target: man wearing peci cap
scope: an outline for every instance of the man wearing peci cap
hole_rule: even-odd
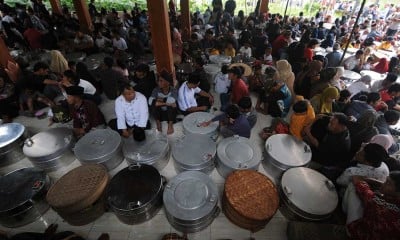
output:
[[[76,137],[80,138],[93,129],[99,127],[103,128],[105,123],[104,117],[102,113],[94,102],[87,100],[83,100],[84,90],[81,86],[70,86],[65,89],[67,96],[67,101],[70,107],[70,112],[72,116],[73,120],[73,130]]]
[[[177,90],[173,86],[173,79],[172,75],[165,70],[162,70],[158,77],[158,86],[153,90],[148,102],[150,106],[152,114],[156,121],[158,131],[162,131],[161,121],[168,121],[168,127],[167,134],[172,134],[174,131],[173,125],[176,121],[177,111],[177,104],[178,94]]]

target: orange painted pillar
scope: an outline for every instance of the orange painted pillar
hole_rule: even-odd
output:
[[[268,13],[269,9],[268,7],[269,3],[269,0],[261,0],[260,9],[260,14],[267,13]]]
[[[15,62],[11,56],[9,52],[9,50],[4,41],[2,37],[0,37],[0,66],[1,66],[5,68],[7,67],[8,60],[9,61]]]
[[[189,4],[189,0],[181,0],[180,3],[180,9],[181,19],[182,39],[183,41],[187,41],[190,39],[191,31],[191,22]]]
[[[171,38],[170,26],[168,12],[168,7],[166,1],[162,0],[147,0],[148,12],[150,16],[150,24],[152,44],[153,48],[153,52],[155,59],[158,73],[163,69],[164,69],[173,74],[174,74],[174,69],[172,49]]]
[[[62,15],[63,13],[62,14],[62,9],[61,5],[60,0],[50,0],[51,7],[52,9],[52,13],[55,14]]]
[[[92,21],[88,10],[88,6],[86,1],[84,0],[73,0],[73,3],[79,20],[80,26],[81,31],[85,33],[90,33],[93,29]]]

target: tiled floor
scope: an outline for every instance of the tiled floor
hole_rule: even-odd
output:
[[[12,234],[25,231],[35,231],[42,232],[50,223],[57,223],[59,226],[59,230],[68,230],[73,231],[91,240],[97,239],[104,232],[108,232],[113,240],[139,239],[151,240],[160,239],[165,234],[171,232],[176,232],[167,221],[164,210],[160,210],[156,216],[147,222],[137,225],[132,226],[121,223],[112,213],[105,213],[101,218],[94,222],[85,226],[77,227],[71,226],[65,222],[51,208],[42,218],[28,225],[19,228],[13,229],[0,228],[0,229]],[[209,227],[200,232],[188,235],[189,239],[193,240],[198,239],[231,239],[236,240],[247,239],[251,236],[260,239],[282,240],[286,239],[286,230],[287,220],[278,212],[265,228],[258,232],[253,234],[232,224],[221,212]],[[256,147],[263,148],[262,142],[257,133],[264,127],[269,125],[271,118],[260,114],[256,125],[252,130],[252,134],[250,139]],[[20,117],[16,121],[25,125],[34,134],[47,128],[47,119],[42,120]],[[25,158],[24,160],[0,170],[0,174],[4,174],[13,170],[33,165]],[[49,174],[54,181],[70,170],[80,165],[76,159],[70,166],[55,172]],[[176,175],[171,156],[168,164],[160,173],[168,179],[170,179]],[[224,179],[214,170],[210,176],[217,185],[221,194],[223,189]],[[108,102],[101,105],[101,109],[105,113],[107,120],[113,119],[112,102]],[[175,125],[175,133],[168,138],[172,141],[182,135],[182,123],[180,122]],[[111,177],[115,174],[128,165],[125,161],[119,166],[110,172]],[[260,164],[259,171],[266,174],[262,165]],[[51,127],[61,126],[56,124]],[[166,129],[166,125],[164,125],[164,133]]]

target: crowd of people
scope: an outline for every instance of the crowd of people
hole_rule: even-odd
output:
[[[360,21],[356,23],[353,14],[332,20],[332,14],[322,11],[310,18],[301,15],[291,17],[278,14],[251,14],[245,17],[242,10],[235,14],[236,4],[234,0],[228,0],[224,7],[221,0],[213,0],[212,5],[203,14],[198,11],[191,14],[192,30],[189,39],[183,41],[182,36],[188,30],[183,28],[173,0],[169,1],[172,49],[177,65],[183,62],[191,63],[194,71],[186,77],[176,79],[174,74],[159,68],[157,74],[151,71],[148,63],[134,61],[152,52],[152,38],[148,30],[151,26],[147,12],[135,6],[131,12],[102,9],[98,11],[94,0],[88,5],[94,28],[90,34],[79,31],[79,23],[67,7],[63,7],[63,15],[50,14],[41,0],[32,0],[32,6],[15,5],[14,9],[0,0],[1,21],[0,34],[9,47],[26,51],[50,50],[50,63],[39,61],[29,68],[30,63],[19,57],[0,70],[0,111],[3,122],[9,122],[19,114],[31,117],[43,115],[36,110],[49,106],[51,110],[48,114],[52,123],[73,121],[74,134],[79,138],[91,130],[107,126],[119,132],[124,137],[132,137],[137,141],[145,140],[145,129],[151,128],[149,118],[155,119],[157,130],[162,131],[162,121],[168,122],[167,134],[174,134],[174,124],[179,120],[178,116],[215,109],[221,111],[220,115],[199,125],[205,127],[214,121],[220,122],[220,131],[223,137],[238,135],[249,138],[258,114],[267,114],[273,118],[271,125],[264,128],[259,136],[265,140],[271,135],[281,133],[290,134],[308,143],[312,150],[312,167],[334,181],[344,195],[344,209],[348,214],[348,234],[353,239],[392,239],[400,234],[400,162],[392,155],[399,151],[397,140],[400,132],[394,128],[400,117],[400,83],[396,82],[400,73],[398,52],[400,23],[400,6],[387,5],[385,14],[378,13],[376,3],[363,9]],[[80,51],[89,55],[101,52],[107,54],[101,67],[91,72],[83,62],[67,61],[63,53]],[[225,55],[244,62],[236,65],[223,65],[217,75],[210,81],[204,66],[212,55]],[[115,101],[115,118],[108,122],[98,105],[106,98]],[[366,69],[386,76],[378,81],[368,74],[352,82],[343,75],[345,70],[359,73]],[[356,204],[364,206],[364,214],[356,214],[353,209]],[[382,185],[380,194],[372,193],[371,186]],[[393,53],[388,57],[376,54],[378,49]],[[343,49],[348,47],[356,50],[344,57]],[[214,106],[214,94],[219,98],[220,106]],[[345,196],[359,195],[358,201]],[[328,53],[320,56],[321,48]],[[57,101],[63,95],[67,101]]]

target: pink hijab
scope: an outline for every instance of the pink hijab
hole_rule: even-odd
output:
[[[391,147],[394,142],[392,137],[389,135],[382,134],[378,134],[378,135],[373,136],[369,143],[375,143],[384,147],[387,152],[390,147]]]

